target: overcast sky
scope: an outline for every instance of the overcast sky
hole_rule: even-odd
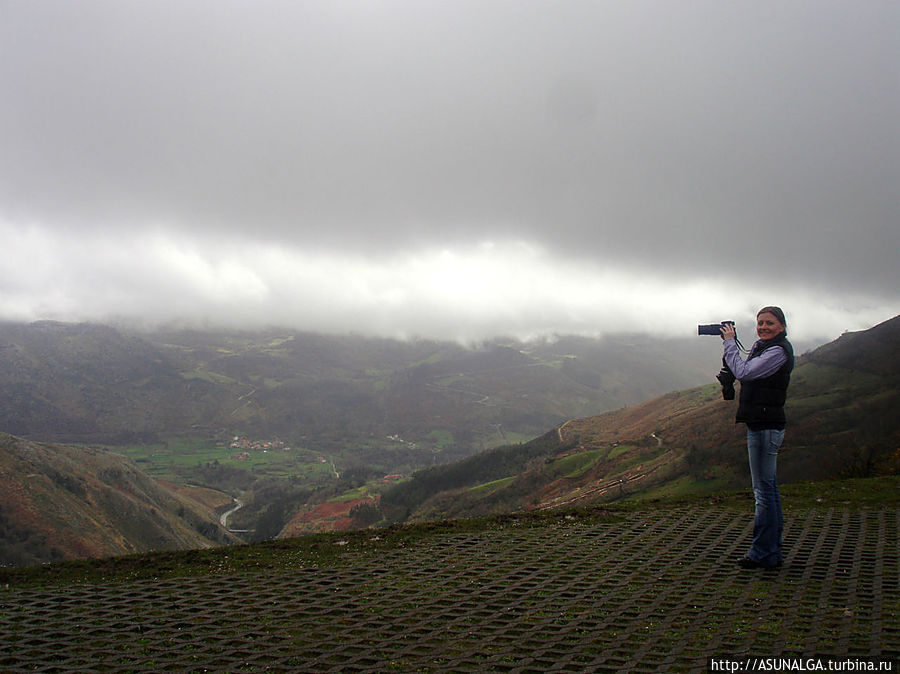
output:
[[[784,306],[793,335],[824,340],[900,314],[900,4],[894,0],[306,0],[0,0],[0,319],[191,321],[245,327],[281,325],[311,330],[467,339],[491,336],[654,331],[667,336],[692,334],[698,323],[730,318],[748,320],[766,303]]]

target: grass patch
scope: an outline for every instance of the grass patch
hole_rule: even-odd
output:
[[[585,472],[606,455],[607,449],[597,449],[570,455],[553,461],[547,467],[549,471],[553,474],[568,478],[576,477]]]
[[[628,496],[628,500],[638,501],[643,500],[658,500],[675,499],[721,492],[725,489],[729,481],[728,476],[715,476],[710,479],[697,480],[686,475],[677,479],[655,488]]]
[[[670,450],[665,447],[637,448],[633,447],[628,447],[629,450],[638,450],[629,456],[625,457],[610,467],[614,472],[609,472],[608,477],[614,477],[626,472],[635,466],[655,460]],[[620,451],[619,456],[625,453]],[[611,451],[610,456],[613,456]]]
[[[294,448],[287,450],[274,448],[265,450],[256,449],[246,451],[216,444],[207,439],[195,438],[175,438],[159,444],[115,447],[114,451],[131,459],[150,475],[157,478],[177,481],[191,477],[199,466],[213,464],[242,469],[258,477],[289,478],[317,481],[331,478],[331,465],[319,462],[309,451]]]
[[[510,476],[470,487],[467,491],[475,493],[482,493],[487,494],[500,489],[510,483],[515,479],[515,476]]]
[[[370,496],[370,489],[365,485],[361,486],[328,499],[327,502],[332,503],[349,501],[357,499],[365,498]]]
[[[786,509],[790,507],[805,508],[827,506],[851,505],[855,507],[871,507],[900,506],[900,476],[884,476],[880,477],[840,480],[821,482],[798,483],[780,486],[783,502],[787,496],[789,501],[782,504]]]
[[[609,460],[615,459],[625,453],[631,451],[635,449],[635,446],[626,444],[620,444],[610,449],[607,458]]]
[[[880,477],[784,484],[779,485],[783,509],[787,511],[802,511],[815,508],[840,507],[865,508],[900,507],[900,474]],[[638,510],[653,508],[665,508],[673,505],[690,504],[710,504],[741,508],[745,507],[754,500],[748,477],[746,489],[713,492],[705,494],[685,490],[684,494],[674,494],[652,499],[622,501],[616,504],[623,509]]]
[[[444,429],[434,429],[427,436],[428,440],[433,443],[434,447],[439,451],[454,445],[454,437],[451,431]]]
[[[237,380],[223,374],[199,368],[191,371],[181,372],[180,374],[184,379],[191,380],[198,379],[216,384],[238,384]]]

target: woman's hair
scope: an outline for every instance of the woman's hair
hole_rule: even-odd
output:
[[[786,319],[783,311],[780,307],[774,306],[768,306],[764,307],[757,312],[757,317],[764,313],[770,313],[775,316],[778,321],[785,327],[784,334],[787,335],[787,328]]]

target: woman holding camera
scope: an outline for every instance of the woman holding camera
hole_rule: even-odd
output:
[[[733,324],[724,324],[721,329],[724,346],[724,361],[741,385],[736,422],[747,425],[747,442],[751,477],[755,500],[755,514],[752,548],[737,564],[743,568],[776,568],[783,563],[782,546],[783,518],[776,474],[777,453],[784,439],[785,427],[784,404],[794,362],[793,348],[786,337],[786,319],[780,307],[769,306],[760,310],[757,315],[757,334],[759,338],[754,344],[746,360],[741,358]]]

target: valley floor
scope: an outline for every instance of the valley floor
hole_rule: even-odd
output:
[[[69,671],[83,669],[142,671],[172,670],[337,672],[364,671],[706,671],[708,657],[812,655],[900,657],[900,508],[893,504],[864,508],[847,501],[818,504],[786,512],[786,564],[778,571],[741,571],[734,563],[749,545],[752,504],[681,504],[666,508],[561,513],[537,522],[511,514],[484,528],[434,525],[430,533],[390,543],[390,532],[315,537],[302,554],[288,541],[273,543],[271,550],[296,556],[294,566],[256,570],[247,556],[239,569],[232,563],[239,550],[220,551],[220,565],[200,575],[88,583],[0,585],[0,670]],[[309,550],[319,555],[314,565]]]

